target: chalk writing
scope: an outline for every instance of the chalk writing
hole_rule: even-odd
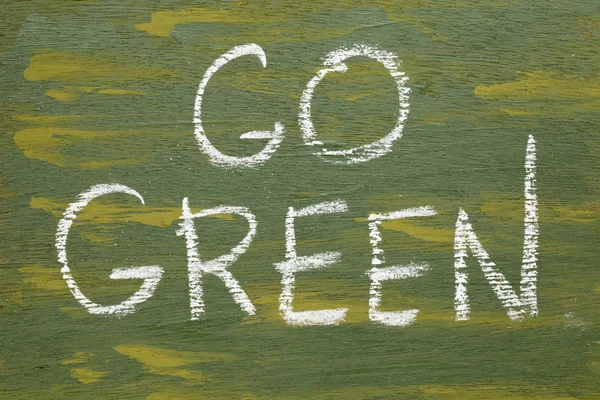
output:
[[[335,325],[344,320],[347,308],[312,311],[294,312],[292,307],[295,278],[295,273],[329,266],[338,262],[341,256],[340,252],[328,252],[299,257],[296,253],[296,244],[294,223],[295,218],[313,215],[345,212],[349,209],[344,201],[339,201],[320,203],[298,210],[290,207],[287,216],[285,225],[286,249],[286,261],[275,264],[275,268],[282,274],[282,292],[280,298],[280,310],[284,319],[288,324],[297,325]]]
[[[78,213],[94,199],[107,194],[116,193],[122,193],[136,196],[144,205],[144,199],[138,192],[126,186],[118,184],[101,184],[93,186],[85,192],[79,195],[77,201],[69,205],[58,225],[55,245],[58,252],[58,260],[62,265],[61,271],[72,294],[82,306],[86,307],[90,314],[104,314],[120,316],[135,312],[135,305],[145,301],[153,296],[155,290],[162,277],[163,271],[160,266],[151,266],[133,267],[125,269],[114,269],[109,279],[142,279],[143,283],[139,290],[130,297],[117,305],[102,306],[91,301],[82,293],[72,275],[68,265],[66,247],[68,233]]]
[[[198,142],[200,149],[209,156],[209,159],[213,165],[221,167],[249,167],[254,168],[266,162],[277,149],[284,137],[284,127],[280,122],[276,122],[273,131],[253,131],[245,133],[241,135],[241,139],[269,139],[268,143],[259,153],[246,157],[240,157],[225,155],[213,146],[206,135],[202,124],[201,115],[202,101],[205,89],[210,79],[219,69],[232,60],[245,55],[256,55],[265,69],[267,64],[266,56],[262,48],[256,44],[246,44],[244,45],[236,46],[213,62],[213,63],[207,70],[199,85],[195,100],[193,120],[195,125],[195,136]]]
[[[454,247],[455,255],[455,271],[456,289],[455,300],[456,320],[469,320],[470,309],[466,286],[468,282],[467,266],[465,260],[467,256],[467,247],[471,250],[477,259],[487,280],[507,311],[508,316],[513,320],[520,320],[527,316],[536,316],[538,312],[536,287],[537,275],[538,219],[537,208],[537,200],[535,180],[535,171],[536,151],[534,138],[530,135],[527,147],[525,165],[526,172],[525,183],[525,228],[521,274],[521,295],[517,296],[509,281],[495,267],[488,254],[479,241],[466,212],[460,208],[456,226]]]
[[[369,46],[357,44],[350,48],[340,48],[327,54],[322,65],[327,67],[322,69],[308,83],[301,96],[300,102],[299,123],[305,145],[321,147],[315,154],[325,161],[337,164],[350,164],[363,163],[382,156],[391,151],[393,143],[401,138],[404,124],[409,112],[408,97],[410,90],[406,85],[408,78],[403,71],[399,71],[400,63],[395,54]],[[396,125],[386,136],[374,142],[345,150],[329,150],[323,147],[324,143],[319,141],[311,117],[311,106],[314,89],[329,72],[346,72],[348,68],[344,61],[350,57],[365,56],[376,60],[386,68],[394,80],[398,91],[399,107]],[[274,131],[250,131],[241,135],[240,139],[270,139],[259,153],[245,157],[237,157],[224,154],[214,147],[206,135],[201,118],[202,102],[206,87],[211,77],[223,66],[236,58],[247,55],[254,55],[258,57],[263,67],[267,65],[266,54],[259,45],[251,43],[234,47],[214,61],[206,71],[199,85],[195,100],[193,120],[196,129],[194,133],[201,151],[208,155],[210,162],[216,167],[255,168],[269,160],[279,147],[284,137],[284,126],[279,122],[275,122]]]
[[[255,314],[255,308],[245,292],[231,273],[226,268],[235,262],[245,252],[252,241],[256,233],[257,224],[255,216],[245,207],[236,207],[222,206],[210,209],[194,214],[190,210],[188,198],[184,198],[182,207],[183,211],[182,216],[183,221],[180,225],[182,229],[177,232],[178,235],[185,235],[188,259],[188,265],[190,296],[191,319],[196,320],[204,311],[203,291],[201,279],[203,274],[212,274],[220,278],[225,284],[237,304],[247,313],[251,315]],[[209,261],[201,261],[197,248],[197,238],[194,219],[216,214],[234,214],[242,216],[248,220],[249,226],[248,233],[230,253]]]
[[[386,68],[395,81],[399,98],[399,108],[396,126],[384,137],[374,142],[350,149],[333,151],[323,148],[314,154],[327,161],[336,164],[349,164],[362,163],[384,155],[391,151],[393,143],[401,138],[404,123],[408,115],[409,109],[408,96],[410,89],[405,86],[408,79],[403,72],[399,71],[399,63],[395,54],[380,50],[370,46],[356,45],[349,49],[341,48],[330,53],[326,56],[323,64],[328,67],[319,71],[308,83],[301,97],[300,104],[299,122],[305,144],[311,146],[323,146],[323,142],[316,139],[317,135],[311,119],[311,103],[314,89],[329,72],[346,72],[348,68],[343,61],[351,57],[364,56],[377,60]]]
[[[369,307],[369,317],[371,321],[375,321],[385,325],[398,326],[406,326],[411,324],[416,320],[416,316],[419,310],[415,309],[398,312],[385,312],[378,310],[381,303],[381,282],[389,280],[394,280],[405,279],[411,277],[419,277],[428,271],[428,264],[424,263],[417,264],[413,263],[405,266],[392,266],[383,268],[379,266],[385,263],[384,256],[384,252],[380,245],[382,241],[381,235],[378,227],[382,221],[405,218],[432,216],[436,214],[435,210],[431,207],[427,206],[402,210],[386,214],[371,214],[369,217],[370,242],[372,247],[372,262],[373,268],[367,272],[371,279]]]
[[[403,125],[408,114],[408,99],[409,89],[405,86],[408,79],[400,70],[396,55],[371,46],[355,45],[349,48],[340,48],[326,55],[323,64],[326,68],[322,69],[310,80],[301,96],[299,122],[305,145],[321,148],[313,154],[325,161],[336,164],[352,164],[363,163],[386,154],[392,150],[393,143],[402,136]],[[344,61],[355,56],[365,56],[380,62],[395,80],[399,98],[399,110],[396,125],[389,134],[374,142],[347,150],[331,151],[322,147],[311,120],[311,103],[314,90],[322,79],[330,72],[346,72],[348,68]],[[180,229],[175,233],[184,237],[186,246],[191,320],[198,320],[205,311],[202,277],[211,274],[220,278],[239,307],[248,315],[256,314],[256,308],[238,281],[228,269],[250,246],[256,234],[258,222],[255,216],[246,206],[219,206],[193,214],[186,196],[182,202]],[[457,321],[469,320],[470,306],[467,292],[468,278],[466,259],[469,250],[473,253],[493,291],[504,307],[510,319],[518,321],[538,314],[536,285],[537,281],[538,216],[536,186],[536,147],[534,137],[530,136],[526,147],[524,193],[525,200],[524,237],[519,297],[505,276],[498,269],[478,239],[467,212],[460,207],[455,227],[454,251],[455,293],[454,305]],[[289,207],[285,222],[285,260],[274,264],[274,268],[281,273],[282,290],[279,299],[279,310],[284,321],[291,325],[337,325],[343,322],[348,308],[302,311],[294,311],[293,304],[296,274],[333,265],[340,261],[342,254],[336,251],[318,253],[307,256],[297,256],[295,223],[297,218],[318,215],[347,212],[349,208],[344,200],[338,200],[315,204],[299,209]],[[157,265],[113,269],[110,278],[143,280],[141,286],[131,297],[116,305],[101,305],[93,302],[84,295],[73,278],[67,259],[67,238],[71,227],[79,212],[97,197],[114,193],[122,193],[135,196],[144,204],[144,198],[135,190],[121,184],[100,184],[92,187],[78,196],[77,200],[69,205],[58,225],[55,244],[63,277],[76,300],[92,314],[123,316],[134,312],[136,305],[152,297],[163,276],[163,269]],[[416,319],[419,309],[390,312],[380,311],[382,282],[418,277],[429,272],[428,264],[424,262],[405,265],[386,266],[379,227],[382,222],[396,219],[434,216],[436,212],[433,206],[423,206],[381,214],[372,214],[367,218],[371,248],[371,268],[365,274],[370,278],[369,319],[375,323],[399,327],[411,325]],[[204,131],[201,118],[203,96],[210,78],[224,65],[240,56],[255,55],[266,69],[266,54],[260,46],[252,43],[235,47],[215,60],[207,70],[199,85],[194,106],[195,135],[201,151],[208,155],[210,162],[217,167],[254,168],[266,163],[278,148],[284,138],[284,126],[279,122],[274,122],[274,131],[251,131],[240,135],[241,139],[268,140],[264,148],[253,156],[239,157],[223,154],[210,143]],[[210,260],[202,260],[198,251],[198,239],[194,219],[217,214],[239,215],[248,221],[248,232],[229,253]]]

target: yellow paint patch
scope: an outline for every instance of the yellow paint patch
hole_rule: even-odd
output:
[[[79,364],[88,362],[90,359],[94,357],[94,353],[82,352],[77,352],[73,354],[72,359],[66,360],[60,363],[63,365],[78,364]]]
[[[87,384],[99,382],[103,379],[100,379],[107,374],[106,372],[98,371],[87,368],[72,368],[71,371],[71,377],[75,379],[84,384]]]
[[[82,213],[78,215],[77,220],[79,222],[95,224],[116,224],[126,222],[137,222],[145,225],[161,227],[165,228],[171,226],[174,221],[180,219],[182,213],[181,208],[177,207],[170,208],[164,207],[154,207],[140,204],[132,205],[120,204],[98,199],[88,205]],[[34,209],[40,209],[51,212],[54,216],[61,217],[68,204],[56,202],[46,198],[35,198],[31,198],[30,207]],[[234,216],[230,214],[216,214],[209,217],[220,219],[235,220]],[[195,213],[200,212],[200,209],[191,209]]]
[[[590,223],[596,221],[599,216],[598,209],[599,203],[595,203],[576,207],[568,206],[549,207],[555,216],[556,220],[565,222],[578,223]]]
[[[177,75],[178,71],[169,69],[119,63],[110,58],[94,53],[56,52],[47,52],[33,55],[28,66],[23,75],[27,80],[34,81],[73,82],[90,80],[97,81],[115,80],[124,81],[147,79],[163,79]]]
[[[91,93],[99,89],[98,87],[82,86],[64,86],[64,90],[78,91],[86,93]]]
[[[361,1],[348,1],[334,4],[320,3],[300,4],[303,2],[289,3],[272,3],[270,13],[265,13],[264,8],[242,2],[238,3],[238,7],[227,9],[198,8],[184,9],[176,11],[166,10],[154,12],[151,17],[151,22],[135,25],[137,29],[159,37],[169,37],[172,30],[176,25],[192,23],[239,23],[244,24],[276,22],[284,25],[284,27],[248,32],[248,36],[256,39],[257,34],[261,39],[260,43],[270,43],[269,36],[275,42],[294,40],[302,41],[318,39],[323,40],[327,38],[342,36],[350,32],[345,29],[336,28],[322,29],[316,32],[308,29],[301,24],[296,27],[287,22],[303,14],[327,12],[334,10],[347,10],[366,7]],[[376,6],[384,8],[388,13],[388,17],[391,21],[404,20],[403,14],[407,9],[473,7],[496,7],[509,5],[505,2],[470,1],[454,2],[435,0],[426,1],[412,0],[411,1],[395,2],[383,1],[377,2]],[[440,39],[441,35],[437,34],[429,27],[421,24],[416,28],[436,39]],[[413,23],[419,16],[412,16],[408,22]]]
[[[417,239],[438,243],[454,243],[454,230],[446,227],[431,227],[406,219],[396,219],[398,220],[383,221],[380,226],[384,229],[392,230],[405,233]]]
[[[23,282],[32,285],[35,290],[64,294],[67,290],[67,286],[60,273],[59,268],[52,268],[37,266],[26,266],[18,269],[21,274],[23,274]]]
[[[583,77],[576,77],[572,75],[562,75],[557,73],[540,71],[530,71],[526,72],[516,71],[520,76],[520,80],[516,82],[503,83],[487,86],[481,85],[477,86],[474,90],[475,95],[482,98],[493,100],[543,100],[552,99],[553,101],[560,100],[571,100],[580,101],[586,99],[600,99],[600,75]]]
[[[61,167],[65,167],[73,165],[85,168],[95,168],[107,166],[126,164],[136,162],[133,160],[88,161],[83,161],[77,157],[64,154],[62,150],[68,146],[98,140],[105,140],[115,137],[140,133],[136,131],[91,131],[71,129],[59,127],[46,126],[44,127],[28,128],[15,132],[13,139],[16,144],[23,152],[26,157],[33,159],[42,160]]]
[[[51,125],[63,122],[67,122],[71,120],[81,116],[58,116],[36,115],[31,115],[19,114],[13,116],[14,121],[18,121],[25,122],[37,125]]]
[[[144,95],[150,93],[146,91],[120,89],[115,89],[107,88],[101,89],[97,87],[77,87],[63,86],[63,89],[49,89],[45,94],[50,97],[60,101],[74,101],[79,100],[84,93],[94,93],[109,95]]]
[[[278,18],[274,17],[268,17],[264,11],[258,10],[235,9],[231,10],[215,10],[208,8],[195,8],[176,11],[169,10],[154,12],[151,17],[151,22],[135,25],[136,29],[146,32],[154,36],[163,37],[169,37],[171,31],[176,25],[192,23],[261,23],[273,21],[282,21]]]
[[[166,10],[153,13],[151,17],[151,22],[136,25],[137,29],[158,37],[169,37],[172,30],[178,25],[193,23],[222,23],[243,24],[245,29],[235,36],[227,35],[218,35],[206,37],[212,42],[230,46],[245,42],[256,42],[262,45],[269,44],[295,42],[310,42],[342,37],[364,27],[354,23],[344,26],[322,26],[317,30],[313,27],[305,23],[301,16],[330,11],[336,8],[346,9],[351,8],[349,4],[335,6],[329,5],[323,7],[312,3],[310,8],[302,5],[280,4],[272,4],[270,13],[265,13],[263,7],[241,5],[236,8],[225,9],[197,8],[174,11]],[[363,5],[356,1],[356,7]]]
[[[548,222],[552,221],[576,223],[591,223],[597,220],[600,209],[600,203],[587,203],[579,205],[565,205],[555,206],[543,205],[539,206],[539,214]],[[499,193],[488,192],[483,194],[486,202],[479,208],[482,212],[498,220],[505,220],[508,218],[521,224],[524,217],[524,199],[512,197],[510,195]]]
[[[229,354],[220,353],[180,351],[144,345],[128,345],[124,344],[113,347],[116,351],[145,365],[150,367],[161,368],[172,368],[192,365],[200,363],[226,361],[234,361],[240,358]]]
[[[500,112],[501,111],[509,115],[516,116],[532,116],[539,115],[539,113],[530,109],[516,108],[500,108]]]
[[[394,219],[396,220],[383,221],[380,226],[381,228],[405,233],[414,238],[435,243],[454,243],[454,229],[443,226],[430,226],[426,225],[421,221],[414,221],[410,219]],[[355,222],[368,222],[367,218],[355,218]]]
[[[120,165],[127,165],[136,164],[145,161],[145,159],[120,159],[122,160],[106,161],[80,161],[72,164],[78,167],[85,169],[96,169],[103,168]]]
[[[51,89],[51,90],[46,91],[45,94],[50,97],[60,101],[74,101],[78,100],[81,96],[82,94],[81,92],[77,92],[62,90]]]
[[[209,379],[197,370],[182,368],[193,365],[210,362],[221,362],[234,361],[240,359],[232,355],[220,353],[196,352],[179,351],[143,345],[119,345],[114,347],[116,351],[143,364],[144,368],[154,374],[179,377],[188,380],[204,380]]]

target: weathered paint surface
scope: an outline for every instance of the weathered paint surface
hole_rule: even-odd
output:
[[[356,398],[461,399],[600,399],[600,270],[598,264],[600,192],[600,6],[596,0],[501,1],[455,0],[258,2],[89,0],[79,1],[3,0],[0,6],[0,378],[0,398],[39,399]],[[395,54],[407,79],[409,112],[390,151],[366,162],[337,165],[313,155],[321,149],[304,145],[300,104],[308,82],[323,69],[326,54],[358,44]],[[310,120],[319,140],[333,153],[364,146],[386,136],[399,122],[399,90],[388,69],[373,57],[346,58],[347,72],[328,72],[310,95]],[[460,209],[464,210],[482,247],[505,279],[518,289],[523,258],[525,153],[529,135],[535,137],[539,243],[537,263],[538,317],[513,322],[496,296],[472,253],[464,259],[469,273],[469,321],[455,321],[455,227]],[[188,197],[192,215],[223,206],[247,208],[257,219],[256,231],[246,251],[228,267],[256,311],[249,314],[235,302],[221,278],[210,274],[202,276],[203,313],[190,321],[189,254],[185,236],[179,236],[183,199]],[[109,279],[114,269],[157,265],[164,271],[153,296],[122,317],[93,315],[75,299],[62,275],[55,246],[57,225],[77,196],[98,184],[125,184],[144,198],[113,193],[94,200],[79,212],[70,229],[67,250],[71,275],[85,296],[98,305],[117,305],[141,288],[142,279]],[[342,200],[347,211],[307,215],[293,220],[294,262],[315,254],[340,254],[324,268],[293,271],[293,312],[346,309],[343,319],[333,324],[291,326],[281,315],[292,297],[282,292],[282,275],[275,266],[290,262],[287,212]],[[249,157],[262,151],[277,122],[285,129],[277,150],[251,168],[216,167],[197,145],[194,116],[198,87],[207,69],[232,47],[255,43],[266,53],[266,66],[254,55],[235,58],[215,72],[202,93],[202,134],[223,154]],[[224,213],[195,219],[197,252],[204,261],[229,254],[249,231],[246,217]],[[425,218],[382,219],[372,230],[368,216],[427,206],[436,212]],[[419,309],[410,325],[373,323],[369,313]],[[418,271],[394,269],[372,281],[373,251],[385,252],[385,265],[428,265]],[[380,240],[372,247],[373,229]]]

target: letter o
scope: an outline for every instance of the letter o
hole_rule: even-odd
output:
[[[381,50],[374,47],[363,45],[355,45],[351,48],[340,48],[327,54],[322,65],[328,67],[319,71],[308,83],[301,97],[300,104],[299,123],[305,145],[323,147],[323,142],[317,140],[317,135],[311,119],[311,103],[314,89],[329,72],[346,72],[348,68],[344,61],[350,57],[365,56],[374,59],[382,64],[388,71],[395,81],[399,98],[399,110],[396,125],[386,136],[374,142],[350,149],[333,151],[322,148],[314,154],[328,162],[336,164],[354,164],[366,162],[382,156],[391,151],[393,143],[401,138],[404,125],[409,112],[408,94],[410,90],[406,85],[408,79],[403,72],[399,71],[399,63],[395,54]]]

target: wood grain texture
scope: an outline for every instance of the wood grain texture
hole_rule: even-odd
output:
[[[259,2],[87,0],[76,1],[2,0],[0,12],[0,399],[195,399],[199,398],[364,399],[600,399],[600,317],[599,220],[600,5],[596,0],[500,1],[450,0]],[[328,52],[358,43],[396,53],[409,80],[411,109],[402,137],[385,157],[346,167],[324,163],[302,140],[298,120],[300,95]],[[483,246],[508,280],[518,287],[523,241],[523,189],[525,148],[530,134],[536,138],[540,237],[538,290],[539,316],[522,322],[510,321],[473,257],[469,257],[471,321],[454,321],[454,230],[459,208],[466,210]],[[349,58],[347,73],[330,73],[317,87],[312,104],[314,125],[329,149],[344,149],[374,141],[393,129],[398,114],[398,97],[393,80],[382,65],[365,57]],[[190,320],[185,240],[178,235],[183,197],[188,197],[193,211],[226,205],[248,207],[258,218],[258,233],[247,251],[230,269],[258,310],[253,317],[243,313],[217,277],[204,278],[206,313],[197,321]],[[90,315],[72,296],[62,278],[54,244],[57,225],[68,204],[94,184],[119,183],[137,190],[146,202],[119,193],[95,200],[79,214],[69,234],[68,253],[73,276],[88,297],[101,304],[118,304],[139,288],[140,280],[109,280],[113,268],[160,264],[165,274],[153,297],[123,318]],[[337,326],[292,327],[278,314],[281,275],[273,266],[285,259],[285,219],[287,210],[340,199],[348,203],[348,212],[300,218],[296,224],[298,256],[339,250],[341,263],[297,275],[294,303],[296,311],[348,307],[346,321]],[[405,328],[380,326],[368,320],[371,255],[367,215],[428,205],[437,209],[434,217],[388,221],[381,225],[387,263],[428,262],[431,272],[418,278],[383,283],[383,310],[420,309],[416,322]],[[202,111],[206,135],[222,153],[247,157],[263,148],[264,140],[240,140],[243,132],[272,129],[276,120],[285,125],[285,138],[276,153],[261,168],[233,170],[215,167],[197,147],[192,119],[196,89],[208,66],[232,47],[247,43],[258,43],[268,56],[266,69],[252,56],[236,59],[218,71],[207,86]],[[248,231],[245,219],[224,215],[196,220],[200,255],[208,260],[228,252]]]

